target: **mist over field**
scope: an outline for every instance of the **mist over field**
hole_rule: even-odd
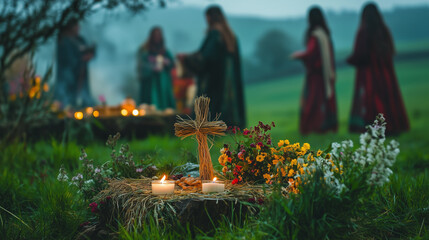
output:
[[[117,104],[127,95],[133,96],[137,95],[136,63],[135,54],[140,45],[146,40],[149,31],[153,26],[157,25],[163,28],[168,48],[175,54],[194,51],[198,49],[204,36],[206,27],[204,16],[204,9],[194,8],[168,8],[162,9],[154,9],[135,15],[125,11],[106,12],[100,11],[81,23],[81,33],[88,41],[97,44],[97,56],[90,64],[90,80],[93,96],[105,95],[109,104]],[[303,73],[303,69],[300,63],[289,60],[288,56],[292,51],[303,49],[303,36],[307,26],[307,22],[305,16],[280,19],[270,19],[258,17],[250,17],[234,15],[227,15],[228,19],[239,40],[242,55],[244,80],[246,83],[265,81],[283,76],[289,76]],[[429,21],[429,6],[423,5],[419,7],[395,8],[383,13],[387,24],[390,28],[396,45],[399,51],[398,59],[407,59],[429,54],[429,29],[426,25]],[[331,30],[336,53],[337,67],[345,67],[344,58],[350,53],[359,23],[360,13],[355,11],[343,11],[339,12],[325,11],[329,26]],[[261,61],[256,54],[259,41],[270,31],[279,32],[285,36],[284,49],[284,63],[273,69],[265,61]],[[55,39],[41,48],[37,53],[38,69],[39,74],[43,74],[46,68],[55,61]],[[259,48],[270,47],[269,43],[260,44]]]

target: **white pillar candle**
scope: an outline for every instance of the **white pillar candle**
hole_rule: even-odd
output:
[[[225,188],[225,184],[221,181],[217,181],[217,180],[216,176],[212,181],[208,180],[203,181],[202,186],[202,192],[204,193],[219,192],[223,192]]]
[[[175,181],[171,181],[165,180],[166,176],[164,174],[164,177],[160,180],[158,180],[152,181],[152,193],[155,195],[160,195],[173,194],[174,192]]]

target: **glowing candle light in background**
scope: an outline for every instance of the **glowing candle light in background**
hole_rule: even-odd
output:
[[[139,112],[140,117],[141,116],[144,116],[146,113],[147,112],[143,109],[142,108]]]
[[[83,119],[83,113],[81,112],[75,112],[74,115],[75,119],[79,120]]]
[[[98,112],[97,110],[93,112],[93,116],[96,118],[99,117],[99,110]]]
[[[161,195],[172,194],[174,193],[174,189],[175,183],[174,181],[165,180],[166,178],[165,174],[161,180],[158,180],[152,181],[152,193],[155,195]]]
[[[126,109],[122,109],[121,111],[121,115],[126,116],[128,115],[128,111]]]
[[[135,108],[132,112],[133,117],[134,116],[138,116],[139,115],[139,111],[136,109]]]
[[[218,192],[223,192],[225,187],[225,184],[221,181],[217,181],[217,179],[215,176],[212,181],[208,180],[204,180],[202,184],[202,191],[203,193]]]
[[[86,113],[89,115],[91,115],[93,112],[93,108],[91,107],[87,107],[86,109]]]

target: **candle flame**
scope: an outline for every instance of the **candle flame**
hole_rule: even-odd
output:
[[[213,179],[213,181],[214,183],[217,179],[215,176]]]
[[[166,178],[165,174],[161,180],[161,183],[163,183]]]
[[[126,109],[122,109],[121,111],[121,115],[126,116],[128,115],[128,111]]]
[[[76,112],[75,111],[74,116],[77,120],[79,120],[83,119],[83,113],[81,112]]]
[[[133,117],[134,116],[138,116],[139,115],[139,111],[136,109],[135,108],[132,112]]]
[[[93,113],[93,108],[91,107],[87,107],[86,109],[86,113],[89,115]]]

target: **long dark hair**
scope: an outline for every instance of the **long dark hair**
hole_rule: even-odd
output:
[[[371,50],[382,56],[387,57],[393,55],[395,52],[394,46],[391,34],[382,17],[377,7],[374,3],[368,3],[364,8],[362,13],[361,24],[360,29],[367,31],[367,37],[368,45]]]
[[[151,29],[149,37],[147,41],[143,44],[142,48],[147,51],[157,53],[164,53],[165,51],[165,43],[161,27],[157,26],[156,26]],[[155,32],[158,31],[160,32],[161,38],[160,42],[155,42]]]
[[[321,9],[320,8],[316,6],[311,8],[308,15],[309,26],[306,33],[305,38],[305,43],[306,45],[311,36],[313,31],[318,27],[321,27],[326,33],[329,37],[330,39],[330,32],[329,28],[328,28],[323,14]]]
[[[213,5],[208,8],[205,13],[209,20],[208,25],[209,23],[209,29],[216,29],[220,31],[226,44],[228,52],[235,52],[236,48],[236,40],[235,36],[228,23],[220,7],[215,5]]]

